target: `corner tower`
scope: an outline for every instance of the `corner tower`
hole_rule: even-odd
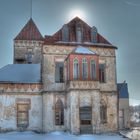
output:
[[[32,19],[33,18],[30,18],[26,25],[23,28],[15,38],[14,41],[14,63],[20,63],[18,64],[27,63],[31,63],[35,64],[37,63],[41,63],[42,59],[42,47],[44,40],[43,36],[41,34],[36,25]]]

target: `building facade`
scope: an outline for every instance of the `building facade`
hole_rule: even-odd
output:
[[[14,64],[8,65],[0,69],[0,105],[1,111],[0,116],[1,120],[0,127],[1,131],[10,130],[32,130],[42,132],[47,132],[59,130],[68,131],[74,134],[87,133],[96,133],[115,132],[118,128],[118,109],[118,100],[116,78],[116,58],[115,51],[117,48],[110,43],[103,37],[98,32],[96,27],[91,27],[79,18],[77,16],[68,23],[63,25],[63,27],[52,36],[46,35],[44,38],[31,18],[14,40]]]
[[[118,103],[119,107],[119,115],[118,113],[119,117],[119,129],[124,129],[128,128],[126,129],[130,128],[130,113],[129,100],[128,85],[128,84],[124,82],[125,83],[118,83],[117,86],[119,98],[119,105]]]

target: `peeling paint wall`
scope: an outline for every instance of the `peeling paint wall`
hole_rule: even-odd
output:
[[[17,125],[17,99],[30,99],[31,103],[31,107],[29,111],[29,127],[28,125],[27,130],[34,130],[41,131],[42,129],[42,99],[41,95],[37,94],[31,95],[24,94],[20,95],[16,94],[5,94],[7,93],[0,95],[0,130],[3,131],[14,130],[18,130]]]

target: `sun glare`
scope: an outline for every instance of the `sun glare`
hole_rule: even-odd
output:
[[[75,17],[78,17],[82,19],[85,19],[85,15],[83,11],[79,10],[72,10],[69,15],[69,19],[71,19]]]

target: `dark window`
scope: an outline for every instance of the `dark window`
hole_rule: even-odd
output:
[[[63,68],[64,70],[64,66],[63,62],[56,62],[55,65],[55,82],[58,83],[63,83],[64,81],[64,77],[63,72],[64,74],[63,70],[64,72]]]
[[[80,107],[79,111],[80,113],[80,124],[83,125],[91,125],[92,115],[92,108],[90,107]]]
[[[22,127],[26,128],[28,125],[28,120],[29,120],[28,116],[29,104],[17,104],[17,127]]]
[[[58,99],[55,105],[55,124],[58,125],[64,125],[64,107],[62,102],[59,98],[59,101]]]
[[[105,64],[100,64],[99,67],[99,80],[101,83],[105,83]]]
[[[88,77],[88,70],[87,59],[85,58],[83,58],[82,63],[82,77],[83,79],[87,79]]]
[[[17,59],[16,58],[15,63],[20,64],[26,63],[25,62],[25,60],[23,59]]]
[[[73,64],[74,62],[73,67],[74,65],[73,72],[73,78],[75,79],[79,79],[79,64],[77,59],[74,59],[74,60]]]
[[[68,25],[64,25],[62,29],[62,41],[68,42],[69,40],[69,30]]]
[[[107,107],[105,105],[101,105],[100,108],[100,113],[101,123],[106,123],[107,121]]]
[[[95,60],[91,60],[91,79],[94,80],[96,79],[96,65]]]

